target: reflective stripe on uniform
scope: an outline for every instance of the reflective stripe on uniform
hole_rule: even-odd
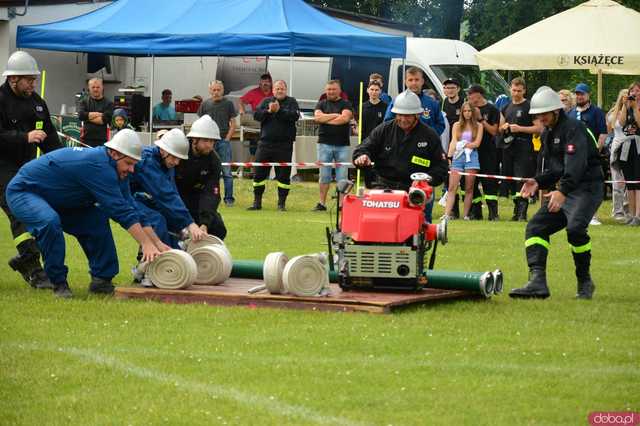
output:
[[[487,200],[493,200],[497,201],[498,200],[498,196],[496,195],[484,195],[484,199]]]
[[[549,250],[550,246],[550,242],[540,237],[529,237],[525,242],[525,247],[528,247],[534,245],[540,245]]]
[[[14,245],[17,247],[23,242],[33,238],[31,234],[29,232],[25,232],[14,238]]]
[[[591,250],[591,242],[587,242],[589,243],[579,246],[571,246],[572,252],[578,254],[586,252]]]
[[[253,181],[253,187],[266,186],[267,181],[266,179],[258,182]]]
[[[516,194],[512,195],[512,200],[516,200],[520,198],[522,198],[519,192],[518,194]]]
[[[277,184],[278,188],[289,189],[291,188],[291,186],[290,184],[286,184],[278,181]]]
[[[430,165],[430,160],[417,156],[413,155],[411,159],[411,163],[419,165],[425,167],[429,167]]]
[[[474,198],[473,197],[472,202],[473,204],[477,203],[481,203],[483,199],[483,197],[481,196],[478,197]]]
[[[591,137],[597,149],[599,148],[598,141],[597,139],[592,132],[587,126],[586,129],[588,133]]]

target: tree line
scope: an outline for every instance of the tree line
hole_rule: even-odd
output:
[[[414,26],[414,36],[455,39],[461,39],[480,50],[534,23],[576,6],[585,0],[501,0],[354,0],[307,0],[307,2],[318,6],[334,8],[391,20]],[[541,85],[549,85],[555,89],[567,88],[572,89],[579,82],[588,82],[595,90],[597,77],[585,70],[503,72],[503,77],[508,78],[523,75],[532,91]],[[615,100],[619,89],[630,84],[639,76],[608,76],[604,77],[604,106],[606,110]],[[640,0],[616,0],[620,4],[635,10],[640,10]],[[576,38],[590,29],[579,26],[581,22],[567,22],[566,25],[575,27]],[[612,32],[617,28],[612,21]]]

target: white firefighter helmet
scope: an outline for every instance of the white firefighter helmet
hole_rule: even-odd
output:
[[[16,51],[9,57],[6,69],[3,73],[3,77],[14,76],[20,76],[41,75],[36,61],[29,53],[22,51]]]
[[[142,144],[140,139],[136,132],[130,129],[124,129],[117,132],[115,136],[109,141],[104,144],[107,147],[129,157],[139,161],[141,158]]]
[[[394,101],[391,111],[396,114],[410,115],[413,114],[422,114],[424,111],[421,102],[419,98],[415,93],[410,90],[406,90],[399,94]]]
[[[559,94],[549,87],[547,86],[541,86],[531,98],[529,114],[539,114],[556,110],[563,109],[564,107],[563,103],[561,102]]]
[[[217,140],[221,140],[220,132],[219,128],[217,124],[207,113],[193,123],[187,137],[201,138]]]
[[[180,129],[174,128],[162,136],[162,138],[154,142],[156,146],[157,146],[173,156],[183,160],[187,160],[189,152],[189,141]]]

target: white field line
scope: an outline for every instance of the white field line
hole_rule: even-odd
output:
[[[244,392],[227,386],[203,383],[186,379],[179,375],[171,374],[121,361],[114,357],[106,355],[96,351],[71,347],[46,347],[33,344],[14,344],[2,344],[1,346],[24,350],[58,352],[70,355],[97,365],[106,366],[124,373],[163,384],[184,389],[194,393],[201,393],[228,399],[247,406],[253,409],[258,408],[282,416],[298,418],[319,424],[354,425],[361,425],[343,417],[326,416],[303,406],[290,404],[279,401],[274,397],[266,397]]]
[[[388,368],[393,365],[404,368],[429,368],[442,371],[469,369],[476,371],[487,371],[497,373],[515,372],[520,373],[524,371],[529,373],[552,374],[562,373],[566,375],[585,376],[613,376],[640,377],[640,369],[631,366],[601,365],[591,367],[587,366],[574,367],[569,365],[549,364],[536,363],[536,357],[548,354],[547,350],[540,354],[533,350],[528,350],[525,357],[519,352],[514,352],[513,357],[521,357],[522,363],[508,362],[499,362],[493,363],[473,361],[453,360],[442,361],[431,359],[426,355],[424,359],[408,358],[396,358],[385,356],[373,356],[332,358],[327,356],[305,358],[310,364],[319,365],[327,364],[327,367],[338,365],[346,366],[352,364],[363,366],[367,364],[379,364]],[[237,359],[237,354],[228,356],[223,354],[201,353],[178,353],[145,348],[141,349],[110,347],[110,351],[126,354],[136,354],[169,358],[210,360],[221,361],[231,358]],[[287,365],[299,360],[295,357],[274,355],[269,357],[267,364],[272,365],[276,364]],[[241,359],[261,363],[266,363],[263,355],[252,355],[244,353]],[[27,348],[28,345],[20,345],[13,343],[11,347]],[[55,348],[47,349],[36,347],[32,350],[59,350]],[[571,354],[567,354],[567,364],[571,363]],[[349,366],[350,371],[357,367]],[[0,344],[0,348],[7,345]],[[563,350],[558,350],[559,355]]]

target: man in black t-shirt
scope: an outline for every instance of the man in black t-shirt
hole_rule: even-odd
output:
[[[447,78],[443,83],[445,98],[443,102],[443,110],[445,113],[449,125],[449,129],[452,129],[455,122],[459,121],[461,108],[464,102],[464,98],[460,94],[460,90],[461,86],[459,81],[454,78]],[[454,205],[452,209],[452,215],[455,219],[459,217],[459,198],[457,193],[456,195]],[[443,186],[443,193],[448,187],[448,175]],[[460,187],[464,189],[464,176],[462,176]],[[448,145],[442,148],[448,153]]]
[[[511,102],[505,105],[501,112],[500,129],[502,136],[499,141],[499,148],[503,150],[502,161],[503,166],[502,174],[507,176],[524,177],[531,177],[535,174],[536,158],[533,148],[532,137],[534,133],[540,134],[542,130],[541,126],[535,125],[529,113],[530,103],[525,97],[526,85],[524,79],[518,77],[511,80]],[[503,193],[507,196],[511,195],[514,203],[513,221],[521,220],[527,221],[528,200],[524,199],[520,196],[520,189],[522,185],[514,181],[502,181]]]
[[[349,153],[350,135],[350,122],[353,117],[353,109],[350,102],[340,98],[341,88],[339,80],[331,80],[326,84],[325,91],[326,98],[317,103],[314,113],[315,121],[320,124],[319,128],[317,149],[318,161],[323,162],[349,162],[351,158]],[[319,201],[312,211],[326,211],[326,199],[331,179],[331,167],[321,167],[319,179]],[[347,167],[337,167],[336,172],[336,182],[347,178]]]
[[[446,118],[449,124],[450,128],[453,128],[453,124],[458,121],[459,121],[461,108],[464,102],[464,98],[460,94],[460,84],[458,80],[454,78],[448,78],[443,83],[444,92],[446,96],[443,102],[443,110],[446,114]]]
[[[383,122],[385,113],[387,108],[387,103],[383,102],[380,98],[381,91],[382,89],[379,83],[375,82],[371,82],[367,88],[367,92],[369,96],[369,100],[362,104],[362,140],[366,139],[374,128]]]
[[[481,174],[497,174],[497,151],[494,138],[498,131],[498,127],[500,120],[500,114],[496,107],[486,101],[484,87],[477,85],[472,85],[467,92],[469,102],[474,108],[477,121],[483,125],[483,138],[478,150]],[[473,204],[472,205],[472,217],[477,220],[482,219],[482,198],[486,201],[490,221],[498,220],[498,214],[497,193],[498,187],[496,179],[486,178],[482,178],[475,181]],[[484,195],[481,194],[478,188],[478,181],[481,181]]]
[[[371,81],[367,89],[367,92],[369,96],[369,100],[362,105],[362,128],[361,126],[362,135],[361,140],[363,141],[369,136],[373,129],[383,122],[387,107],[387,103],[381,100],[380,97],[382,90],[381,84],[377,81]],[[371,185],[375,179],[375,173],[373,168],[366,168],[362,170],[366,187],[371,187]]]

